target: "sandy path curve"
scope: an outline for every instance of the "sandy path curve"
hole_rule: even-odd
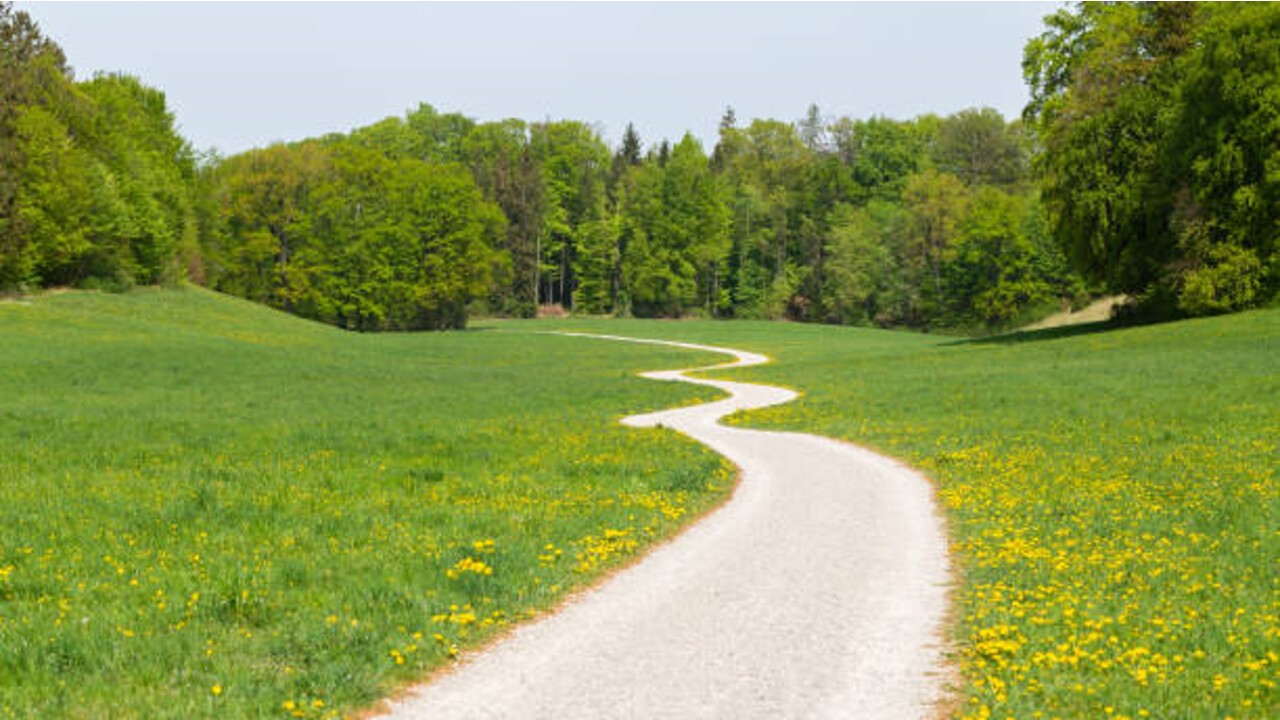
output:
[[[716,420],[734,411],[789,402],[796,393],[777,387],[687,377],[679,370],[643,373],[646,378],[697,383],[723,389],[730,397],[706,404],[628,417],[623,422],[634,427],[664,426],[682,432],[726,456],[741,469],[741,484],[730,501],[675,540],[547,617],[517,629],[509,637],[392,704],[388,717],[406,719],[793,718],[921,718],[942,695],[940,631],[949,581],[945,536],[928,481],[900,463],[848,444],[812,435],[724,427]],[[586,337],[654,343],[729,354],[737,359],[714,368],[767,363],[765,356],[711,346],[595,335]]]

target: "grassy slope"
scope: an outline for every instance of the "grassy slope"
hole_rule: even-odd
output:
[[[394,682],[446,661],[451,645],[477,641],[515,615],[543,606],[649,538],[716,498],[701,482],[721,466],[707,454],[662,434],[620,430],[608,422],[624,411],[688,400],[689,388],[627,380],[632,369],[697,364],[689,352],[527,334],[555,324],[490,323],[500,331],[423,336],[355,337],[202,292],[47,296],[28,306],[0,305],[0,715],[193,716],[317,715],[362,704]],[[1280,314],[1275,311],[1108,333],[1045,332],[1024,343],[962,343],[920,335],[761,323],[567,322],[574,329],[714,342],[771,353],[780,363],[738,373],[804,389],[800,402],[751,416],[752,422],[848,437],[909,459],[937,477],[967,582],[959,589],[956,647],[966,675],[962,711],[977,716],[1275,717],[1278,625],[1276,439],[1280,434]]]
[[[1280,499],[1276,477],[1280,459],[1280,311],[1261,312],[1103,333],[1084,328],[1025,333],[1021,341],[972,342],[866,330],[753,323],[572,323],[572,327],[733,345],[770,354],[779,362],[734,375],[803,389],[799,402],[749,415],[750,424],[799,429],[855,440],[908,460],[936,477],[964,580],[957,592],[956,651],[965,676],[958,713],[974,717],[1277,717],[1280,637]]]
[[[699,353],[534,335],[487,332],[377,337],[346,334],[201,290],[105,295],[74,293],[0,305],[0,697],[0,717],[199,717],[325,716],[360,707],[407,678],[446,663],[456,646],[474,645],[519,616],[545,608],[724,495],[728,471],[713,454],[667,434],[623,429],[613,421],[624,412],[687,402],[697,390],[633,379],[633,371],[697,362]]]

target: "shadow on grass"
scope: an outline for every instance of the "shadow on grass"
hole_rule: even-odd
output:
[[[957,340],[945,345],[1005,345],[1061,339],[1109,331],[1133,326],[1133,323],[1125,323],[1114,320],[1101,321],[1033,330],[1021,330],[992,336]]]

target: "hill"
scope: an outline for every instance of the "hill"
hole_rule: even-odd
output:
[[[347,333],[205,290],[104,293],[71,292],[0,304],[0,607],[0,717],[194,717],[331,716],[358,709],[526,616],[542,611],[721,499],[730,486],[728,468],[710,452],[666,434],[629,431],[615,422],[622,414],[682,403],[700,391],[633,379],[635,371],[689,362],[690,352],[596,342],[587,348],[554,336],[481,331],[448,334],[366,336]]]

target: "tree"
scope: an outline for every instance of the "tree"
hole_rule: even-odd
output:
[[[1026,235],[1028,204],[1026,199],[987,186],[979,189],[968,203],[953,244],[945,250],[944,276],[947,288],[947,307],[944,311],[951,323],[961,326],[978,320],[991,328],[1003,327],[1017,318],[1028,306],[1047,300],[1052,292],[1049,283],[1041,274],[1034,242]]]
[[[863,189],[864,196],[892,199],[898,196],[903,190],[907,177],[923,169],[926,160],[927,134],[913,124],[879,117],[861,121],[853,121],[843,117],[830,127],[837,153],[850,172],[854,182]]]
[[[518,119],[477,125],[466,136],[463,145],[473,177],[486,197],[499,205],[507,219],[504,247],[510,258],[510,272],[506,281],[495,285],[490,298],[492,311],[522,317],[533,317],[537,310],[539,278],[539,239],[545,224],[544,184],[541,169],[533,154],[527,125]]]
[[[830,229],[826,238],[826,259],[823,287],[824,320],[841,324],[869,324],[879,316],[884,300],[882,296],[894,272],[892,250],[886,243],[889,234],[869,208],[854,208],[850,205],[841,203],[832,210],[828,222]]]
[[[85,260],[94,248],[91,232],[94,189],[101,176],[91,157],[74,145],[66,127],[51,111],[37,105],[27,107],[17,115],[13,124],[14,140],[24,159],[17,174],[17,189],[12,206],[12,223],[20,230],[21,238],[12,271],[20,283],[30,282],[45,285],[71,285],[83,280],[86,273]]]
[[[1280,5],[1227,5],[1208,6],[1193,46],[1183,58],[1169,138],[1160,160],[1165,168],[1161,183],[1174,199],[1170,228],[1179,259],[1168,279],[1180,310],[1190,314],[1226,312],[1251,306],[1280,293],[1280,17]]]
[[[799,232],[799,217],[791,212],[802,196],[811,155],[791,124],[770,120],[754,120],[745,132],[747,146],[741,174],[759,190],[757,197],[763,200],[764,216],[758,219],[763,231],[757,238],[764,243],[749,249],[763,269],[767,269],[770,288],[773,298],[767,315],[777,315],[790,302],[799,281],[797,269],[788,270],[791,253],[799,248],[792,240]]]
[[[697,307],[710,316],[720,312],[728,302],[728,294],[723,284],[730,244],[729,233],[730,216],[721,186],[712,173],[706,156],[697,140],[687,133],[673,149],[665,166],[651,164],[638,170],[631,200],[623,210],[629,240],[623,262],[623,277],[632,312],[641,316],[678,316]]]
[[[428,103],[421,103],[417,109],[406,114],[405,123],[407,127],[417,138],[413,157],[422,161],[440,163],[464,161],[466,156],[464,146],[466,137],[475,126],[475,121],[458,113],[440,114]]]
[[[1202,314],[1247,308],[1274,296],[1278,288],[1275,231],[1280,200],[1276,172],[1280,134],[1276,97],[1280,13],[1274,5],[1086,4],[1048,18],[1050,30],[1027,45],[1023,67],[1034,97],[1025,114],[1044,148],[1035,163],[1054,234],[1081,270],[1111,290],[1134,294],[1150,314]]]
[[[466,325],[468,303],[489,293],[494,280],[507,272],[510,257],[501,251],[507,220],[498,206],[484,197],[467,168],[458,163],[427,163],[411,158],[394,159],[361,143],[332,138],[324,142],[309,141],[293,145],[278,145],[229,158],[220,170],[228,216],[229,269],[219,279],[219,288],[309,317],[357,330],[455,329]]]
[[[176,133],[162,93],[129,76],[105,75],[77,84],[58,46],[42,35],[28,15],[0,4],[0,172],[0,288],[14,288],[58,284],[124,288],[136,283],[172,282],[180,276],[178,253],[199,253],[191,196],[195,189],[194,161],[187,144]]]
[[[31,240],[24,213],[18,212],[19,195],[27,161],[19,134],[19,121],[28,106],[48,102],[51,93],[65,92],[71,85],[71,71],[60,48],[51,40],[43,36],[38,26],[26,12],[14,11],[10,3],[0,2],[0,290],[19,288],[38,283],[39,251]],[[28,142],[34,129],[29,126],[45,124],[50,118],[39,119],[27,116]]]
[[[635,166],[639,164],[641,160],[642,146],[639,136],[632,123],[628,123],[623,138],[622,142],[616,157],[620,164],[627,166]]]
[[[101,75],[78,86],[93,104],[95,134],[90,143],[98,160],[111,175],[125,213],[96,244],[113,247],[108,267],[101,270],[126,274],[131,282],[151,284],[175,280],[180,274],[177,259],[180,252],[196,252],[198,245],[194,212],[195,160],[189,145],[174,129],[174,116],[168,111],[164,94],[141,83],[137,78],[118,74]]]
[[[594,131],[584,123],[573,121],[533,124],[531,131],[531,145],[535,159],[540,166],[545,190],[545,211],[542,230],[539,236],[540,280],[539,302],[572,306],[572,296],[578,282],[575,265],[580,235],[588,224],[601,219],[600,212],[605,206],[599,200],[605,194],[605,176],[611,162],[608,148]]]
[[[601,208],[595,219],[589,221],[580,228],[575,270],[579,281],[573,295],[573,306],[583,312],[594,314],[612,313],[618,307],[622,254],[620,242],[621,230],[620,217],[608,214]]]
[[[468,172],[458,164],[433,165],[402,159],[392,166],[387,189],[393,214],[399,221],[400,237],[390,238],[386,251],[391,258],[392,287],[404,287],[406,294],[388,312],[388,324],[395,329],[459,329],[465,327],[467,303],[486,292],[502,257],[494,250],[505,230],[505,218],[497,206],[485,201]]]
[[[722,187],[712,173],[700,143],[690,134],[686,134],[675,148],[666,169],[669,200],[680,211],[670,218],[672,235],[678,235],[681,230],[688,233],[687,251],[689,260],[695,270],[699,305],[706,314],[714,316],[724,309],[728,302],[724,279],[730,244],[729,232],[730,216]]]
[[[997,111],[989,108],[963,110],[946,118],[940,123],[934,155],[935,165],[939,171],[955,175],[968,185],[1012,185],[1023,179],[1026,173],[1026,159],[1018,136]]]
[[[816,104],[811,104],[807,110],[805,118],[797,123],[797,130],[803,143],[812,153],[824,153],[828,151],[828,138],[825,124],[819,108]]]
[[[937,315],[947,302],[945,285],[943,281],[943,261],[958,235],[960,219],[964,216],[969,195],[962,182],[956,176],[929,170],[908,179],[902,198],[908,213],[908,229],[906,242],[903,248],[902,266],[911,276],[909,282],[919,293],[916,305],[918,316],[922,319]]]
[[[305,272],[294,273],[295,254],[313,238],[307,227],[309,219],[309,196],[320,176],[328,172],[329,153],[320,144],[312,142],[296,146],[277,144],[230,158],[224,165],[226,184],[227,222],[232,236],[237,239],[233,264],[236,269],[224,279],[222,289],[249,299],[290,310],[301,287],[307,283]]]
[[[1034,164],[1053,232],[1078,268],[1092,280],[1103,282],[1114,292],[1142,293],[1156,285],[1175,254],[1169,224],[1173,198],[1156,183],[1164,130],[1162,119],[1170,106],[1177,75],[1177,59],[1189,46],[1188,37],[1197,14],[1195,5],[1118,3],[1105,5],[1085,3],[1046,18],[1050,30],[1027,44],[1022,67],[1033,97],[1023,116],[1043,147]]]
[[[351,143],[383,154],[392,159],[424,158],[427,154],[425,138],[413,130],[400,117],[388,117],[378,122],[353,130],[348,137],[339,136],[331,138],[336,143]]]
[[[733,139],[740,136],[738,132],[736,113],[732,107],[726,107],[718,126],[718,141],[711,155],[711,164],[714,171],[719,172],[723,170],[728,159],[727,154],[732,154],[733,149],[725,144],[733,145]]]
[[[665,139],[660,142],[655,150],[651,150],[651,159],[657,164],[659,168],[665,168],[670,156],[671,147],[669,142]]]

